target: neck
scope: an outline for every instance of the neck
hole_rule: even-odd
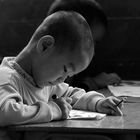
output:
[[[28,74],[32,76],[32,72],[31,63],[31,56],[29,56],[29,52],[27,52],[26,46],[25,48],[15,59],[16,63],[18,63],[22,69],[28,73]]]

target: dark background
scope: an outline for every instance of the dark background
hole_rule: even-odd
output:
[[[131,79],[135,80],[140,79],[140,20],[140,0],[97,0],[103,8],[107,16],[109,24],[108,26],[108,30],[103,39],[98,45],[97,43],[96,55],[94,58],[96,62],[92,64],[93,69],[96,69],[96,72],[104,71],[109,72],[116,72],[124,79]],[[18,54],[24,47],[28,42],[30,38],[34,31],[37,27],[42,21],[45,17],[48,9],[53,0],[0,0],[0,61],[5,56],[14,56]]]

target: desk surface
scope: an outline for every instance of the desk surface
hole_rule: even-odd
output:
[[[38,124],[27,125],[13,126],[8,128],[8,129],[12,130],[23,131],[21,130],[34,131],[38,131],[55,132],[55,133],[59,132],[65,133],[63,132],[72,133],[94,133],[123,133],[135,134],[140,133],[140,103],[125,103],[124,106],[123,110],[124,116],[107,116],[101,120],[72,120],[56,121],[48,123]]]

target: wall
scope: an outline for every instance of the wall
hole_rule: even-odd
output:
[[[109,24],[107,33],[103,40],[99,45],[100,49],[99,48],[100,54],[100,58],[98,58],[99,63],[98,68],[100,70],[104,69],[109,72],[113,72],[114,71],[118,73],[122,78],[127,79],[140,79],[140,73],[139,75],[140,69],[140,7],[140,1],[138,0],[116,0],[118,1],[112,0],[98,0],[98,1],[102,6],[108,18]]]
[[[0,0],[0,55],[1,57],[9,55],[15,55],[26,45],[35,29],[39,25],[46,15],[46,13],[50,4],[52,3],[52,0]]]

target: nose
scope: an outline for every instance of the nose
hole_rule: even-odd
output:
[[[63,81],[65,81],[68,76],[69,75],[65,75],[60,79]]]

